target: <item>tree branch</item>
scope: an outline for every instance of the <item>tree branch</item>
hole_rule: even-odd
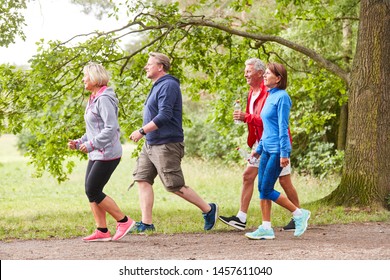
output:
[[[265,42],[275,42],[279,44],[287,47],[303,54],[309,57],[318,63],[322,66],[329,71],[333,73],[342,79],[348,84],[350,78],[349,73],[337,65],[326,59],[311,49],[307,48],[303,46],[282,38],[277,36],[257,34],[250,33],[234,29],[214,22],[206,20],[197,20],[192,19],[181,23],[182,27],[190,25],[211,27],[217,29],[224,31],[230,34]]]
[[[348,86],[350,79],[349,72],[343,69],[339,66],[331,61],[325,58],[313,50],[278,36],[251,33],[239,30],[208,20],[203,17],[193,17],[191,16],[182,18],[182,21],[175,24],[164,23],[162,20],[155,15],[145,14],[143,13],[136,16],[135,20],[120,28],[105,33],[97,32],[76,36],[64,43],[68,42],[79,36],[86,36],[96,34],[99,36],[104,36],[124,30],[137,25],[142,28],[137,30],[132,30],[113,40],[116,40],[127,35],[134,33],[141,33],[149,30],[168,29],[165,33],[135,52],[131,55],[123,58],[126,60],[124,67],[126,66],[130,58],[137,53],[163,38],[173,29],[178,29],[190,26],[200,26],[214,28],[236,36],[252,39],[262,43],[267,42],[274,42],[294,50],[307,56],[332,73],[344,80]],[[161,24],[153,25],[146,25],[139,19],[143,16],[147,16],[155,18]]]

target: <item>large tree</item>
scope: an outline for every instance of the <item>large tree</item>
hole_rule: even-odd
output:
[[[390,187],[390,180],[386,174],[390,164],[388,160],[390,156],[390,78],[390,1],[362,0],[360,8],[360,21],[356,52],[351,70],[347,79],[349,90],[348,128],[344,169],[340,186],[328,198],[340,204],[358,204],[369,205],[373,203],[385,204],[385,198],[389,199]]]
[[[27,139],[26,147],[39,171],[47,169],[61,180],[67,177],[61,166],[67,154],[64,143],[68,138],[79,135],[82,131],[82,107],[85,100],[80,83],[82,66],[89,60],[101,61],[112,72],[112,82],[121,98],[121,125],[126,135],[140,124],[140,109],[149,85],[141,72],[149,51],[161,51],[169,54],[173,60],[173,73],[181,78],[184,90],[192,97],[199,96],[199,92],[213,92],[217,94],[212,104],[216,109],[213,117],[217,119],[221,129],[228,127],[231,102],[239,91],[243,99],[246,89],[238,75],[246,58],[256,55],[263,59],[279,60],[288,65],[294,79],[291,84],[301,94],[300,87],[313,88],[302,92],[311,95],[321,95],[319,89],[324,84],[331,83],[334,91],[340,95],[347,90],[349,94],[348,106],[341,104],[348,109],[348,118],[345,160],[341,182],[337,189],[327,198],[328,202],[346,205],[386,205],[385,201],[390,192],[390,185],[386,175],[390,153],[388,146],[390,112],[389,78],[390,28],[390,5],[388,0],[346,0],[337,2],[324,0],[300,1],[294,0],[264,1],[233,1],[182,1],[180,5],[166,1],[162,4],[129,1],[113,9],[112,16],[121,11],[128,11],[130,19],[127,25],[107,33],[98,32],[77,36],[66,42],[54,42],[42,43],[40,51],[31,62],[28,84],[18,91],[20,104],[25,104],[25,108],[34,109],[40,112],[7,121],[15,127],[33,132],[34,137]],[[304,108],[298,108],[300,116],[293,116],[295,120],[331,119],[332,115],[306,117]],[[124,51],[118,41],[126,36],[132,36],[131,42]],[[353,30],[354,22],[359,22],[358,36],[350,35],[344,30]],[[69,44],[81,37],[88,38],[75,46]],[[339,42],[350,41],[350,49]],[[299,104],[303,104],[302,97],[296,97]],[[71,161],[66,167],[71,171],[72,165]]]

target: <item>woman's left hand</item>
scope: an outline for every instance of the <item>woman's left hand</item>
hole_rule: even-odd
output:
[[[280,158],[280,165],[282,168],[286,167],[289,163],[289,158]]]

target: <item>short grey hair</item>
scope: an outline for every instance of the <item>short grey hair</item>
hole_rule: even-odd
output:
[[[255,70],[258,71],[260,71],[265,72],[266,68],[265,64],[259,59],[257,58],[251,58],[245,61],[245,65],[253,65]]]

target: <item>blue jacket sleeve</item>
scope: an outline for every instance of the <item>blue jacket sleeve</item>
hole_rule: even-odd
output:
[[[278,120],[279,130],[280,152],[280,156],[283,157],[289,157],[290,155],[291,149],[291,145],[288,132],[289,122],[289,116],[292,103],[290,97],[286,94],[281,97],[279,101],[278,108]]]

